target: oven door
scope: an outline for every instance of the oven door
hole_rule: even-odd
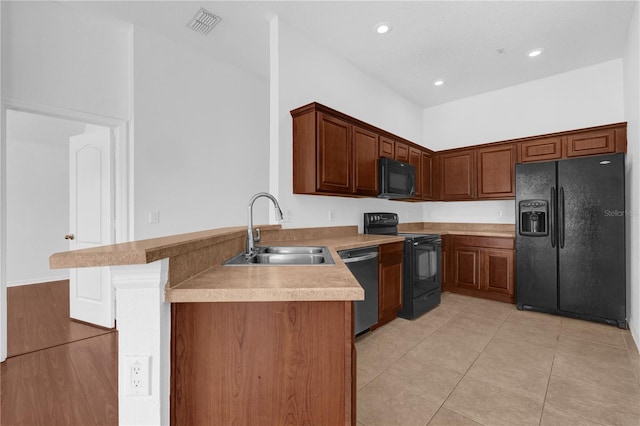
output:
[[[412,242],[411,258],[409,262],[410,266],[410,278],[409,283],[412,287],[414,300],[436,289],[440,288],[440,280],[441,274],[440,270],[441,262],[441,242],[437,240],[435,241],[416,241]]]

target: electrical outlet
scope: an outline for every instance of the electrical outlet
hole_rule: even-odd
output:
[[[334,222],[335,220],[335,211],[332,209],[330,209],[328,213],[328,221],[330,222]]]
[[[284,210],[283,213],[283,218],[281,222],[282,223],[291,223],[292,219],[292,214],[291,210]]]
[[[125,378],[125,394],[128,396],[150,396],[150,356],[146,355],[140,356],[124,356],[126,377]]]

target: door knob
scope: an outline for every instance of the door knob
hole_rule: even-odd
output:
[[[71,233],[72,234],[66,234],[64,238],[68,240],[73,240],[75,237],[75,235]]]

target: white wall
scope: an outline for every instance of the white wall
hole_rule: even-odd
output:
[[[135,218],[135,239],[140,239],[228,226],[246,225],[246,206],[254,193],[268,190],[269,150],[269,83],[227,63],[194,52],[163,37],[135,27],[134,34],[134,68]],[[254,223],[268,223],[267,201],[257,201]],[[159,211],[159,224],[150,224],[148,220],[149,211]]]
[[[495,91],[471,97],[430,108],[424,110],[424,140],[426,145],[435,150],[440,150],[586,127],[623,121],[622,60],[618,59]]]
[[[63,144],[45,144],[29,141],[7,140],[7,185],[7,286],[51,281],[68,278],[68,270],[49,270],[49,256],[53,253],[68,250],[68,243],[63,238],[69,227],[69,199],[68,146]]]
[[[441,150],[567,130],[625,121],[623,110],[622,60],[619,59],[472,97],[423,110],[425,145],[434,150]],[[453,202],[430,203],[424,204],[424,220],[444,222],[515,223],[515,201]]]
[[[624,73],[624,111],[625,119],[628,123],[627,184],[627,209],[632,213],[627,216],[628,277],[628,304],[629,326],[636,342],[640,343],[640,194],[640,84],[640,6],[636,5],[635,12],[630,27],[625,55],[623,59]]]
[[[278,62],[279,79],[271,84],[278,85],[279,109],[277,113],[278,138],[274,143],[279,143],[279,170],[277,190],[282,209],[291,212],[291,222],[283,225],[289,227],[304,227],[358,225],[362,229],[362,213],[369,211],[389,211],[399,213],[402,222],[422,221],[422,203],[399,202],[372,198],[349,198],[305,195],[293,195],[292,190],[292,127],[291,110],[315,101],[340,111],[419,144],[422,138],[422,111],[418,107],[369,76],[300,33],[281,18],[271,26],[277,28],[278,46],[272,45],[271,59]],[[329,220],[329,211],[334,212],[334,221]]]
[[[129,94],[128,79],[128,33],[126,28],[84,16],[61,2],[2,2],[2,78],[1,82],[3,101],[8,100],[10,106],[17,104],[36,110],[74,115],[79,114],[112,118],[127,119]],[[5,251],[7,258],[6,281],[11,285],[63,278],[67,271],[48,271],[48,258],[52,253],[67,250],[68,246],[62,238],[68,231],[68,184],[63,184],[61,172],[68,176],[68,155],[66,145],[56,147],[36,143],[32,138],[9,142],[7,173],[7,214],[8,230],[1,235],[7,246]]]
[[[3,2],[2,25],[2,53],[3,59],[2,96],[32,104],[52,106],[99,115],[124,119],[128,118],[128,37],[126,29],[82,16],[74,9],[60,2]]]

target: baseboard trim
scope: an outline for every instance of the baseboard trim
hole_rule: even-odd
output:
[[[40,284],[64,280],[69,280],[69,274],[63,274],[65,275],[51,276],[39,278],[35,278],[26,280],[18,280],[7,282],[7,287],[14,287],[26,285]]]

